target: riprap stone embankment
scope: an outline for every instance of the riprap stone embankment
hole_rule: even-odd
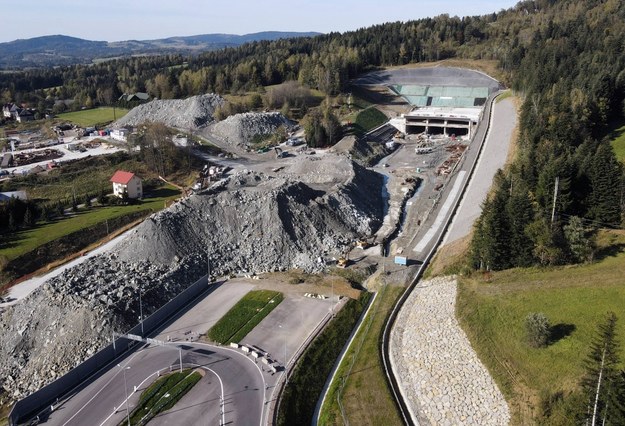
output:
[[[455,317],[457,282],[454,277],[440,277],[419,283],[410,296],[398,316],[391,338],[391,355],[396,375],[411,408],[423,424],[448,425],[508,425],[510,418],[507,403],[488,372],[479,359]]]

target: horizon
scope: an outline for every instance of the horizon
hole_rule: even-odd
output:
[[[0,29],[0,43],[46,36],[62,35],[94,41],[107,41],[148,40],[211,34],[242,35],[268,31],[291,32],[346,32],[388,22],[416,20],[446,14],[463,17],[481,15],[498,12],[516,5],[518,0],[479,0],[468,6],[460,0],[416,0],[397,0],[392,7],[383,6],[372,0],[346,0],[339,3],[323,0],[313,3],[301,0],[292,1],[286,6],[283,0],[270,0],[261,3],[246,1],[234,8],[225,3],[207,4],[198,0],[189,0],[183,8],[162,0],[127,2],[111,0],[105,10],[101,5],[81,3],[75,0],[60,0],[49,4],[39,4],[32,8],[5,8]]]

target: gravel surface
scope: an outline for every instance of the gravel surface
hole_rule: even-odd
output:
[[[487,138],[473,176],[445,239],[443,244],[451,243],[469,234],[475,221],[481,213],[481,207],[492,184],[493,178],[497,170],[504,167],[512,141],[513,132],[517,122],[517,115],[513,98],[507,98],[495,104],[489,134]]]
[[[280,126],[284,126],[288,129],[292,128],[295,124],[278,112],[258,113],[248,112],[227,117],[226,119],[215,124],[211,129],[214,135],[219,137],[229,144],[239,147],[245,147],[250,144],[256,135],[269,135],[275,133]]]
[[[508,425],[510,418],[508,406],[503,396],[472,348],[468,339],[455,318],[455,307],[457,284],[455,277],[441,277],[419,283],[407,300],[397,319],[391,338],[391,358],[408,404],[424,424],[449,425],[469,424],[490,425]],[[406,309],[411,306],[417,307],[413,309]]]
[[[355,80],[354,84],[367,84],[382,85],[407,84],[429,86],[447,86],[470,87],[488,87],[491,93],[497,90],[500,86],[499,82],[485,74],[478,71],[460,68],[450,67],[427,67],[423,68],[402,68],[389,70],[375,71],[367,74]]]
[[[161,122],[167,126],[181,129],[196,130],[205,126],[214,121],[213,114],[216,108],[222,105],[224,101],[219,95],[213,94],[205,94],[190,97],[186,99],[156,100],[137,106],[130,111],[122,118],[114,123],[114,127],[132,126],[136,126],[145,122]]]

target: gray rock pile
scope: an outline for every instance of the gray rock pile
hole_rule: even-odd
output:
[[[190,258],[183,262],[168,266],[146,262],[121,262],[114,253],[106,256],[96,256],[50,280],[23,301],[4,311],[0,317],[0,331],[3,335],[0,345],[0,384],[11,398],[18,399],[35,391],[49,382],[65,373],[111,341],[113,332],[122,333],[136,324],[139,317],[139,291],[141,291],[144,313],[150,313],[202,275],[204,268],[200,271],[198,259]]]
[[[413,411],[425,424],[448,425],[474,424],[485,425],[507,425],[510,420],[509,409],[503,396],[472,348],[468,339],[455,318],[455,306],[457,282],[454,277],[441,277],[420,283],[414,290],[399,314],[391,338],[391,356],[398,379]]]
[[[257,172],[243,171],[224,179],[202,193],[191,196],[148,218],[108,254],[94,257],[50,280],[24,300],[0,313],[0,385],[15,399],[34,391],[58,377],[110,342],[113,331],[124,332],[136,324],[139,314],[139,287],[143,295],[144,313],[154,311],[206,273],[207,252],[210,253],[213,274],[252,273],[299,268],[309,271],[319,271],[325,267],[324,260],[337,256],[352,239],[373,233],[381,222],[384,210],[381,200],[382,177],[355,164],[343,157],[329,155],[325,160],[332,164],[324,178],[312,172],[322,163],[304,157],[293,164],[285,177],[274,177]]]
[[[258,135],[266,135],[274,133],[281,126],[291,127],[295,124],[278,112],[259,113],[249,112],[230,116],[214,125],[212,129],[213,134],[219,137],[228,143],[240,147],[244,147],[253,141],[254,137]]]
[[[119,127],[128,126],[136,126],[145,122],[159,122],[169,127],[192,130],[196,130],[205,126],[214,121],[213,114],[216,108],[222,105],[224,101],[219,95],[213,94],[204,94],[190,97],[186,99],[156,100],[138,106],[129,111],[125,116],[115,122],[115,126]]]

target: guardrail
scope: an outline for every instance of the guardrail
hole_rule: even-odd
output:
[[[134,347],[137,342],[122,336],[113,339],[112,343],[102,349],[64,375],[30,395],[18,401],[11,409],[8,419],[11,426],[17,425],[32,418],[51,412],[58,401],[68,397],[85,382],[95,377],[111,365],[116,359],[125,354]],[[206,277],[202,277],[156,311],[143,321],[144,335],[148,335],[156,330],[184,308],[199,297],[211,292],[222,283],[208,284]],[[143,325],[139,323],[124,334],[141,334]]]
[[[476,165],[482,153],[483,147],[490,130],[492,111],[495,99],[502,93],[498,92],[489,98],[486,120],[486,128],[484,135],[481,139],[480,147],[471,167],[468,177],[463,186],[460,196],[451,213],[448,217],[444,225],[443,229],[438,236],[436,242],[423,261],[416,273],[412,281],[398,300],[392,310],[386,322],[382,336],[382,342],[380,348],[382,360],[386,376],[398,409],[405,424],[412,426],[418,423],[418,415],[414,413],[405,401],[401,388],[393,372],[392,361],[390,358],[390,334],[397,318],[399,312],[410,295],[418,283],[428,265],[443,239],[457,211],[460,201],[464,196],[467,187],[473,176]]]

